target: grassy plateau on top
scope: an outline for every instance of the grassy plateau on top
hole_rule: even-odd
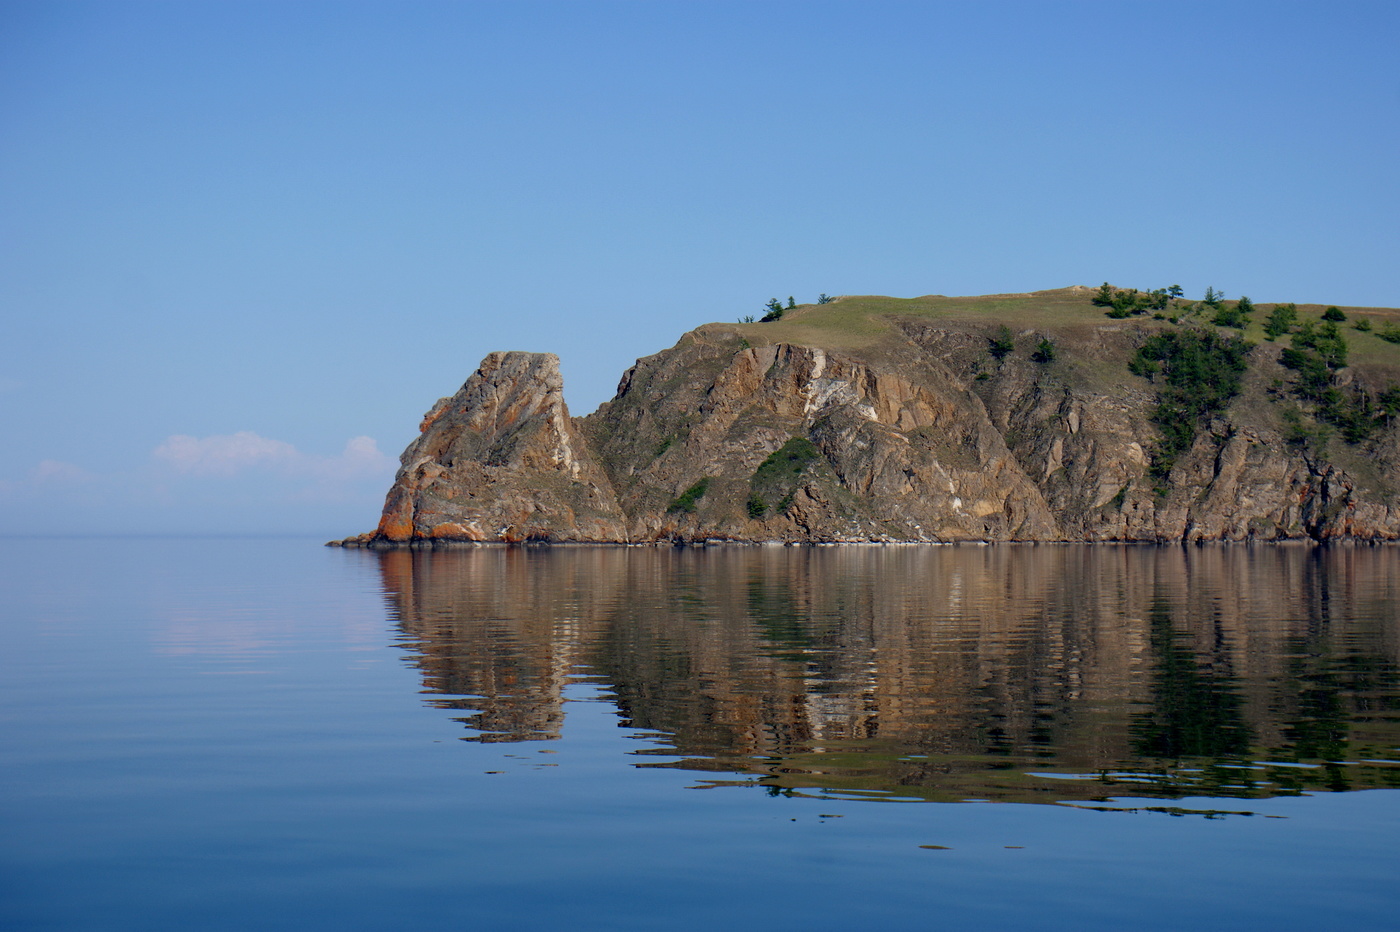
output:
[[[1088,336],[1112,321],[1109,308],[1093,303],[1098,290],[1084,285],[1027,293],[956,297],[929,295],[911,298],[880,296],[841,296],[819,304],[801,304],[784,310],[780,318],[763,322],[741,322],[734,325],[752,344],[789,343],[835,349],[864,349],[894,336],[894,319],[924,319],[942,326],[976,328],[1004,325],[1018,331],[1040,330]],[[1383,335],[1400,330],[1400,308],[1338,307],[1347,320],[1342,326],[1351,350],[1351,364],[1393,366],[1400,372],[1400,344],[1386,340]],[[1127,317],[1142,325],[1168,327],[1175,321],[1214,326],[1215,309],[1204,302],[1173,298],[1161,309]],[[1282,304],[1257,304],[1240,327],[1219,327],[1257,344],[1268,340],[1265,327],[1269,313]],[[1321,320],[1328,306],[1319,304],[1297,304],[1298,321]],[[1219,306],[1233,308],[1240,302],[1220,300]]]

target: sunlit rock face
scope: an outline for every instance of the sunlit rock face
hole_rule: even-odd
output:
[[[1196,435],[1165,481],[1150,476],[1151,453],[1160,438],[1151,418],[1157,402],[1151,382],[1128,374],[1127,363],[1147,332],[1138,321],[1050,330],[1060,353],[1049,365],[1020,353],[989,359],[987,324],[902,320],[877,342],[842,348],[763,340],[756,326],[708,325],[685,335],[675,347],[640,360],[624,374],[615,397],[586,418],[569,418],[555,355],[493,352],[454,397],[439,401],[423,420],[421,436],[406,450],[378,530],[352,542],[389,545],[417,541],[685,542],[711,540],[803,542],[1335,540],[1400,538],[1400,427],[1391,426],[1363,451],[1336,442],[1325,453],[1285,442],[1279,414],[1277,346],[1256,347],[1239,396]]]
[[[420,436],[406,449],[374,538],[392,542],[419,540],[516,542],[534,540],[624,541],[624,519],[610,485],[570,417],[563,396],[557,355],[500,351],[487,356],[455,396],[439,400],[423,418]]]
[[[666,353],[641,360],[625,375],[616,397],[583,423],[614,480],[633,538],[720,538],[798,541],[1054,539],[1060,535],[1053,513],[988,418],[985,406],[934,357],[912,366],[789,344],[742,347],[729,333],[697,331]],[[819,454],[788,481],[761,490],[763,461],[794,437],[807,439]],[[692,513],[667,506],[706,476],[711,481]]]

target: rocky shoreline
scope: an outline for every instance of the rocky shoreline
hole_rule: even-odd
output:
[[[1299,538],[1275,540],[1115,541],[1109,540],[1085,541],[1064,540],[1044,541],[910,541],[846,540],[824,541],[738,540],[717,539],[691,540],[682,539],[635,542],[607,541],[560,541],[538,540],[519,542],[494,540],[482,541],[443,539],[415,539],[393,542],[370,533],[325,542],[325,547],[382,551],[441,551],[501,548],[623,548],[628,549],[695,548],[908,547],[1067,547],[1071,546],[1184,547],[1228,546],[1365,547],[1396,545],[1400,540],[1345,538],[1330,540]]]

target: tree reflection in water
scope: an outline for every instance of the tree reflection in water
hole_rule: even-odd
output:
[[[1252,733],[1244,719],[1241,691],[1230,670],[1230,652],[1223,643],[1217,643],[1208,657],[1199,659],[1189,643],[1191,632],[1178,632],[1174,627],[1169,606],[1162,600],[1154,601],[1150,614],[1150,641],[1152,649],[1151,711],[1135,715],[1133,749],[1135,756],[1175,761],[1187,758],[1217,759],[1246,757],[1250,750]]]

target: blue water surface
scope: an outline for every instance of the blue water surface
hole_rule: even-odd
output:
[[[782,788],[751,775],[659,766],[685,757],[666,736],[634,727],[597,671],[575,667],[562,686],[563,725],[553,741],[475,741],[460,712],[435,705],[377,556],[293,539],[86,540],[5,541],[0,547],[0,749],[0,928],[23,929],[738,929],[1389,929],[1400,905],[1400,792],[1385,788],[1231,800],[1185,798],[1172,801],[1120,797],[1091,806],[1005,802],[939,802]]]

